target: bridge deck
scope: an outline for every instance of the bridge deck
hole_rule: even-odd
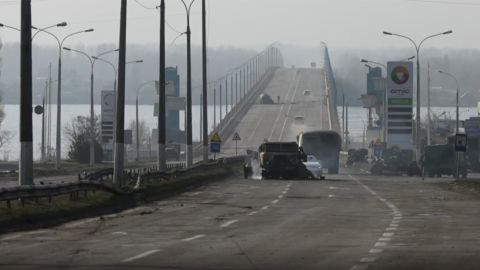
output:
[[[277,103],[277,97],[280,97],[280,104],[255,104],[248,112],[239,123],[236,130],[242,139],[238,144],[239,154],[244,153],[244,149],[255,149],[266,139],[270,141],[295,141],[298,134],[302,131],[306,131],[322,129],[327,130],[331,129],[331,116],[329,112],[327,92],[325,85],[325,77],[323,69],[278,69],[274,77],[265,90],[264,93],[269,95]],[[224,142],[222,146],[222,154],[227,155],[231,155],[235,153],[235,143],[232,135],[228,138],[223,138]]]

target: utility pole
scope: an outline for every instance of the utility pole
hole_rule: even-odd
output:
[[[214,86],[213,91],[213,96],[214,94],[213,98],[214,112],[214,124],[213,129],[215,129],[217,125],[217,121],[216,116],[217,113],[216,108],[216,86]],[[207,139],[208,141],[208,138]]]
[[[114,177],[113,182],[114,186],[119,187],[123,186],[124,170],[124,130],[125,86],[126,53],[126,41],[127,19],[127,0],[121,0],[120,25],[119,48],[118,80],[118,85],[116,103],[116,112],[115,141],[114,164]]]
[[[138,94],[136,97],[136,137],[136,160],[138,163],[139,159],[139,150],[140,146],[139,125],[139,121],[138,98]]]
[[[206,20],[206,0],[202,0],[202,51],[203,51],[202,55],[203,75],[202,73],[203,79],[203,161],[206,162],[208,161],[208,112],[207,79],[208,81],[207,74],[207,51]]]
[[[234,95],[233,91],[234,87],[233,82],[233,74],[231,74],[230,83],[231,99],[231,107],[230,111],[232,111],[234,108]]]
[[[21,144],[19,171],[19,185],[33,185],[33,146],[32,115],[32,53],[31,24],[31,0],[21,0],[21,67],[20,82],[21,86],[20,101],[20,146]]]
[[[430,109],[431,103],[430,105],[431,97],[430,95],[431,91],[431,84],[430,69],[430,65],[428,62],[427,73],[427,145],[430,145],[431,143],[431,118]]]
[[[220,107],[219,123],[221,126],[222,120],[222,83],[220,80],[219,91],[219,109]]]
[[[342,99],[342,136],[345,137],[345,95],[344,90],[343,88]]]
[[[345,141],[346,149],[348,152],[349,148],[349,138],[348,121],[349,121],[348,116],[348,103],[346,103],[345,110],[346,108],[345,121],[345,125],[346,123],[345,130]]]
[[[226,117],[229,111],[228,108],[228,73],[225,78],[225,108],[226,106],[225,111],[225,115]]]
[[[160,11],[160,57],[159,61],[160,65],[159,70],[159,103],[158,126],[158,169],[160,172],[164,172],[166,168],[166,158],[165,154],[166,138],[166,119],[165,121],[166,113],[166,85],[165,72],[166,68],[165,39],[165,1],[161,0]]]
[[[237,107],[238,101],[238,93],[239,95],[238,90],[239,90],[238,87],[238,72],[239,71],[235,72],[235,107]]]
[[[42,115],[42,129],[41,146],[41,161],[44,162],[45,160],[45,119],[45,96],[44,94],[42,101],[42,106],[43,110]],[[48,85],[47,86],[48,80],[46,83],[45,90],[47,89]]]

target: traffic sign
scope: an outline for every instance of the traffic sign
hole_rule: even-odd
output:
[[[43,114],[44,110],[43,106],[39,105],[38,105],[36,106],[35,106],[34,110],[37,115],[39,115]]]
[[[465,134],[456,134],[455,139],[455,151],[458,152],[466,152],[467,150],[467,135]]]
[[[210,151],[213,153],[220,153],[221,147],[221,143],[217,142],[211,142],[210,145]]]
[[[220,135],[217,133],[215,133],[212,137],[210,141],[213,142],[218,142],[218,143],[222,141]]]
[[[240,141],[241,139],[238,133],[239,132],[236,132],[233,137],[233,141]]]

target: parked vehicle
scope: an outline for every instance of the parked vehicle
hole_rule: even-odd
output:
[[[322,165],[318,159],[314,156],[312,155],[308,155],[307,157],[307,161],[303,162],[304,166],[305,164],[306,169],[310,171],[315,179],[317,179],[324,180],[325,178],[323,175],[323,169]]]
[[[436,177],[434,176],[442,177],[443,175],[452,176],[456,177],[457,171],[457,160],[455,150],[453,144],[439,144],[437,145],[433,145],[425,146],[424,151],[424,155],[422,159],[423,170],[425,174],[430,177]],[[465,178],[467,175],[467,167],[463,156],[460,161],[459,173]]]
[[[264,179],[309,179],[313,178],[312,173],[307,169],[303,163],[308,158],[298,146],[296,142],[266,142],[259,146],[258,152],[254,153],[250,152],[251,158],[245,163],[244,170],[244,174],[246,178],[249,177],[255,173],[254,168],[258,168],[260,176]]]
[[[308,132],[304,132],[300,133],[297,137],[297,141],[298,145],[302,148],[306,155],[312,155],[316,157],[320,162],[324,168],[327,168],[328,172],[332,174],[338,174],[339,170],[339,160],[342,141],[340,136],[337,132],[331,131],[312,131]]]
[[[414,159],[414,154],[413,150],[402,150],[397,147],[393,147],[384,151],[383,158],[378,158],[374,161],[372,166],[370,170],[372,174],[376,175],[389,174],[396,174],[398,175],[407,174],[408,176],[421,175],[421,170]]]

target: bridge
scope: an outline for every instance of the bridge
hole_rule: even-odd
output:
[[[0,236],[1,247],[0,269],[119,269],[352,269],[418,269],[426,265],[431,269],[478,269],[478,232],[477,197],[451,190],[451,186],[439,180],[412,178],[398,176],[384,177],[372,176],[361,168],[342,167],[339,175],[327,175],[327,181],[245,180],[240,170],[234,170],[227,176],[164,198],[118,212],[93,216],[46,228],[14,232]],[[244,94],[215,127],[211,133],[219,132],[223,139],[221,157],[230,157],[244,154],[246,149],[255,149],[264,141],[294,141],[298,132],[318,129],[340,131],[337,115],[336,88],[327,48],[322,48],[326,54],[321,68],[289,68],[281,65],[281,61],[273,61],[248,81]],[[229,73],[214,85],[231,87],[231,77],[233,73]],[[262,93],[272,97],[273,104],[261,104],[257,101]],[[238,144],[238,154],[232,137],[237,132],[242,139]],[[200,157],[202,149],[198,146],[195,153]],[[56,183],[62,178],[50,179]]]

